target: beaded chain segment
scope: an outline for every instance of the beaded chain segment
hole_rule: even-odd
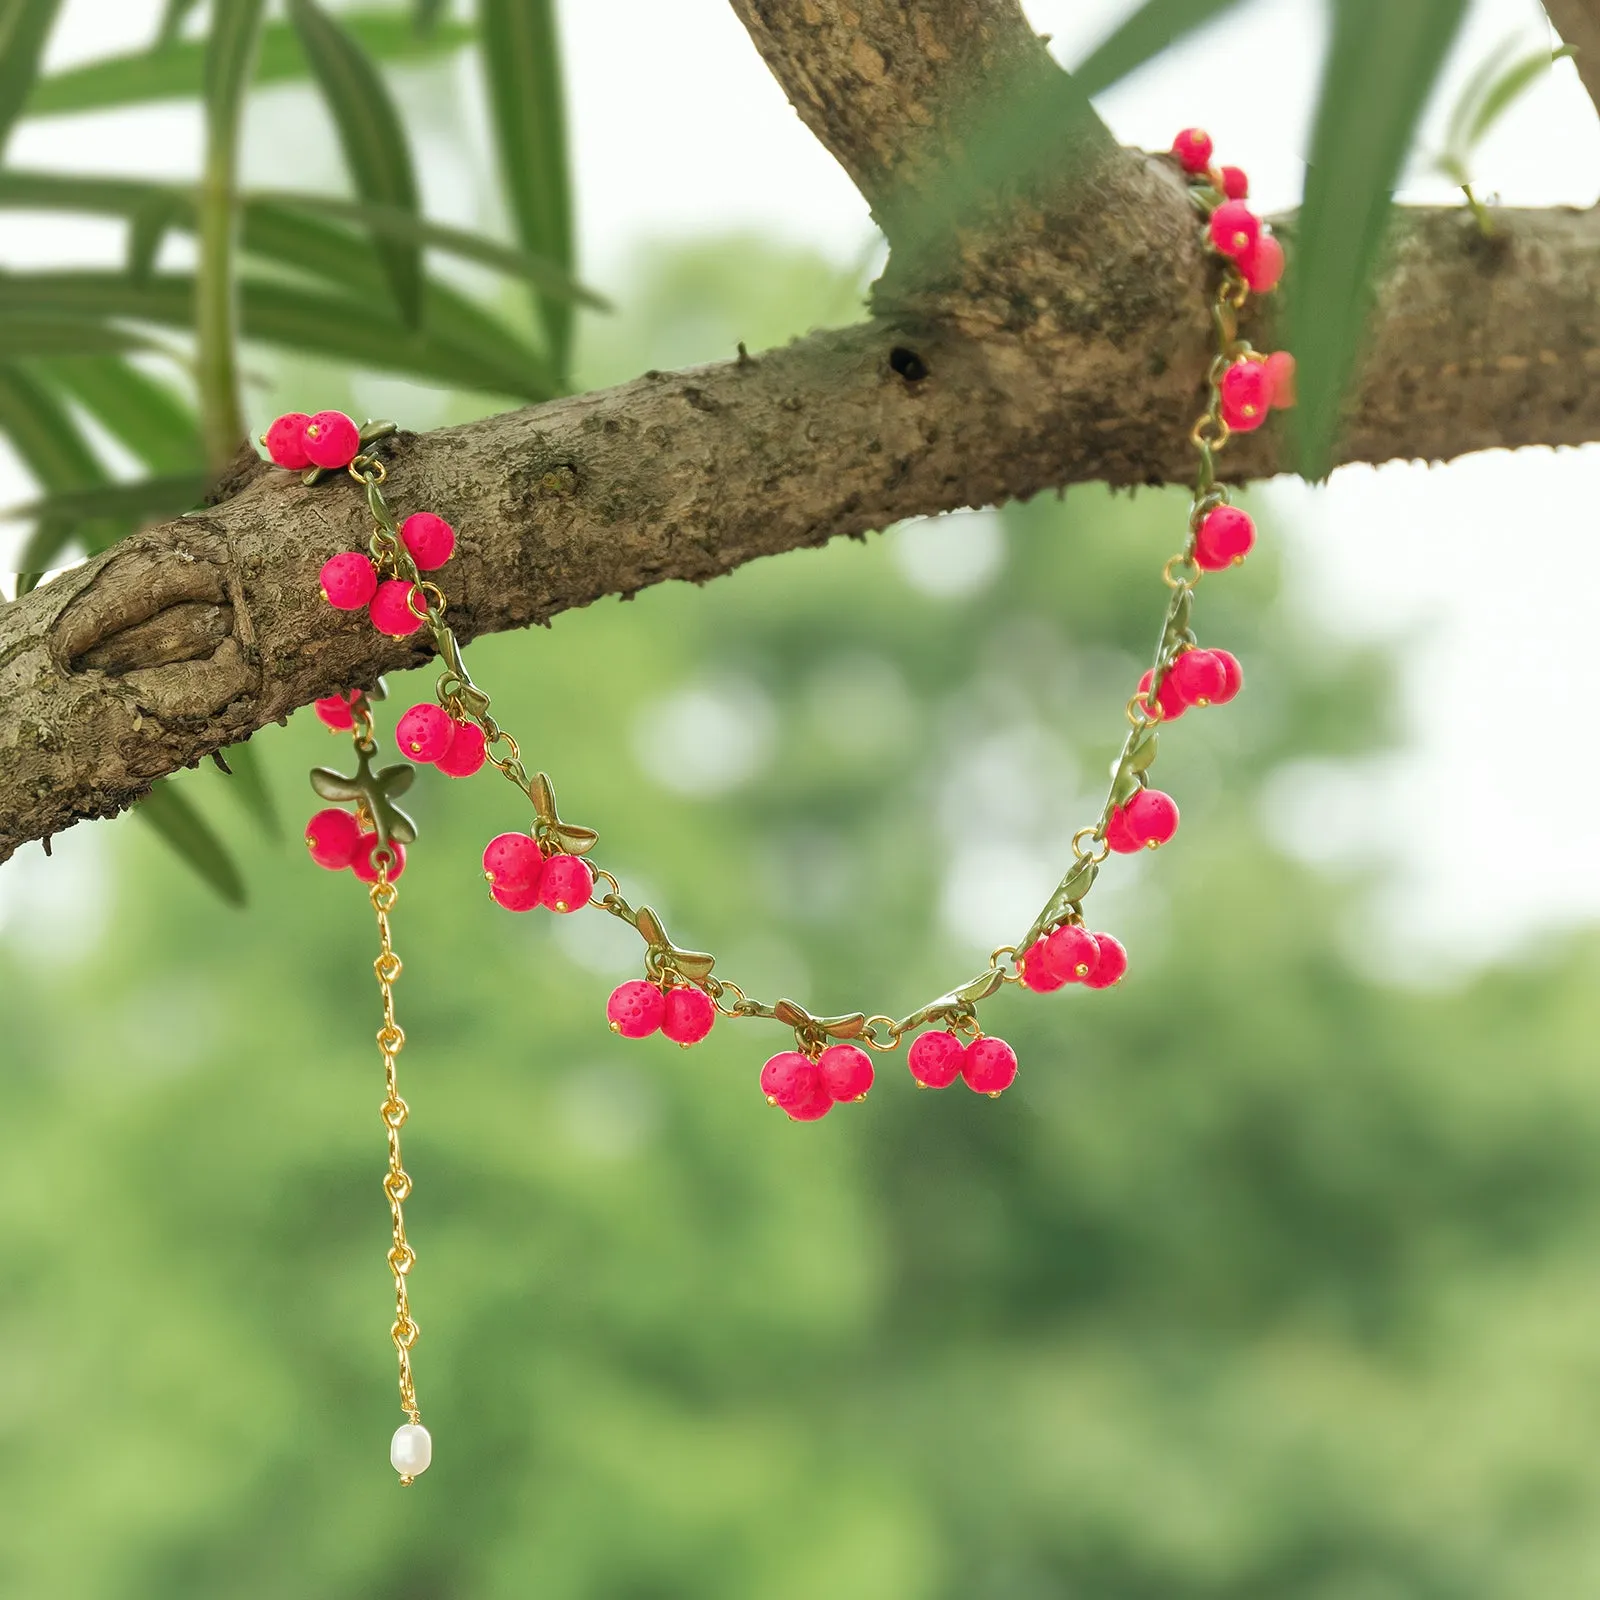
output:
[[[676,945],[650,907],[631,905],[614,875],[588,860],[599,836],[560,817],[549,777],[526,772],[516,740],[492,716],[490,697],[471,680],[446,614],[446,595],[424,575],[445,568],[456,547],[452,526],[433,512],[417,511],[398,523],[382,491],[387,470],[373,448],[396,429],[391,422],[358,426],[341,412],[291,413],[276,419],[262,439],[276,465],[303,473],[307,485],[343,471],[363,487],[375,527],[367,550],[335,554],[320,571],[322,593],[339,611],[364,612],[374,629],[398,639],[427,629],[443,665],[434,701],[411,706],[397,721],[395,740],[405,757],[459,779],[492,765],[526,797],[534,814],[529,828],[491,839],[482,856],[491,898],[506,911],[572,914],[592,905],[632,926],[644,940],[643,976],[618,986],[606,1005],[610,1029],[631,1040],[658,1033],[686,1048],[705,1038],[719,1018],[773,1020],[792,1031],[795,1045],[768,1058],[758,1080],[767,1101],[797,1121],[818,1121],[840,1103],[862,1100],[875,1081],[871,1052],[895,1050],[909,1034],[908,1068],[920,1088],[945,1088],[960,1078],[975,1092],[996,1097],[1014,1082],[1018,1059],[1008,1043],[981,1030],[976,1007],[1010,983],[1044,994],[1074,983],[1101,990],[1121,982],[1129,961],[1120,941],[1085,924],[1083,903],[1108,855],[1158,848],[1174,836],[1180,818],[1174,800],[1148,783],[1161,728],[1195,708],[1225,704],[1242,688],[1241,664],[1226,650],[1200,647],[1191,623],[1194,593],[1203,576],[1243,562],[1255,543],[1255,526],[1216,479],[1216,460],[1231,434],[1259,428],[1272,408],[1293,404],[1294,363],[1287,351],[1263,356],[1238,336],[1238,315],[1251,295],[1272,291],[1283,272],[1283,249],[1246,204],[1249,183],[1240,168],[1213,166],[1210,137],[1190,128],[1172,146],[1221,269],[1210,307],[1216,350],[1207,373],[1208,403],[1190,431],[1199,461],[1185,544],[1162,568],[1169,595],[1154,658],[1126,706],[1128,728],[1099,819],[1073,835],[1071,867],[1023,937],[993,952],[984,970],[902,1017],[860,1011],[819,1017],[788,998],[764,1002],[715,972],[715,957]],[[315,712],[330,729],[352,734],[356,769],[352,777],[319,767],[310,775],[313,789],[332,805],[312,816],[305,835],[314,862],[366,882],[377,919],[385,1096],[381,1109],[390,1158],[382,1184],[391,1209],[396,1314],[391,1332],[398,1359],[402,1423],[392,1439],[391,1462],[406,1485],[430,1465],[432,1441],[421,1420],[410,1364],[419,1327],[409,1311],[408,1278],[416,1257],[406,1238],[403,1207],[413,1185],[401,1162],[400,1132],[409,1114],[395,1075],[404,1035],[395,1019],[393,989],[402,967],[391,943],[390,920],[416,826],[394,802],[414,781],[416,766],[404,763],[373,771],[375,685],[318,700]]]

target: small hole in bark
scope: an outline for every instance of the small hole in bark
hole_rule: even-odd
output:
[[[893,371],[910,384],[926,379],[929,375],[929,369],[919,355],[914,351],[906,347],[897,346],[890,351],[889,363]]]

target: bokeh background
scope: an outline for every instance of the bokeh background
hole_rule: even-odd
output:
[[[869,1101],[802,1128],[763,1105],[755,1082],[771,1029],[725,1024],[691,1053],[606,1032],[604,995],[637,965],[637,939],[601,915],[511,918],[488,903],[476,865],[485,838],[523,820],[508,785],[420,778],[420,828],[398,911],[420,1388],[436,1465],[402,1495],[383,1456],[395,1418],[369,907],[353,883],[312,869],[297,844],[309,766],[341,753],[308,712],[255,738],[287,837],[274,846],[213,771],[183,781],[243,860],[252,905],[229,912],[136,819],[80,828],[0,869],[0,1589],[16,1596],[748,1600],[1468,1600],[1593,1592],[1600,1584],[1599,834],[1580,722],[1590,652],[1584,559],[1600,468],[1586,451],[1338,473],[1330,487],[1257,490],[1263,551],[1199,597],[1201,636],[1245,659],[1247,693],[1174,731],[1161,768],[1186,817],[1173,847],[1106,871],[1094,913],[1133,953],[1120,989],[993,1002],[1024,1071],[1003,1099],[914,1093],[896,1056]],[[916,1004],[1025,925],[1098,802],[1185,499],[1087,489],[755,565],[702,590],[672,584],[472,647],[473,670],[614,872],[747,987],[838,1009]],[[580,384],[756,349],[856,315],[879,256],[860,200],[795,121],[720,0],[573,0],[563,10],[586,275],[620,306],[582,325]],[[1155,145],[1200,120],[1273,202],[1293,203],[1321,32],[1316,6],[1260,3],[1119,87],[1101,108],[1124,139]],[[1590,203],[1600,163],[1593,112],[1563,65],[1485,151],[1486,183],[1512,201]],[[477,78],[467,57],[400,74],[433,215],[492,224]],[[157,109],[24,124],[11,152],[18,164],[193,173],[199,117]],[[480,413],[489,402],[252,352],[251,417],[324,404],[427,426]],[[246,167],[257,183],[342,183],[333,138],[307,90],[275,90],[252,105]],[[157,6],[74,0],[51,65],[139,43]],[[2,244],[11,265],[113,254],[120,239],[12,214]],[[1036,3],[1028,9],[1070,62],[1128,7]],[[1538,8],[1506,0],[1473,14],[1455,80],[1512,29],[1539,38]],[[391,711],[428,692],[421,675],[391,681]]]

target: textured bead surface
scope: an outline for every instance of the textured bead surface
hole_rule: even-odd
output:
[[[1095,935],[1100,954],[1096,969],[1085,981],[1085,986],[1094,989],[1103,989],[1111,987],[1120,981],[1127,971],[1128,959],[1125,947],[1111,935],[1101,932]]]
[[[916,1081],[929,1088],[942,1088],[951,1085],[960,1074],[965,1045],[955,1034],[945,1031],[923,1033],[914,1040],[908,1052],[908,1068]]]
[[[1041,937],[1030,946],[1024,954],[1021,963],[1023,985],[1031,991],[1039,993],[1053,992],[1063,987],[1068,980],[1047,964],[1044,954],[1045,940]]]
[[[1191,706],[1202,707],[1216,703],[1224,687],[1224,669],[1212,651],[1192,649],[1181,653],[1170,667],[1163,686],[1171,684],[1175,693]]]
[[[313,708],[316,715],[327,727],[336,732],[350,731],[355,723],[350,703],[345,695],[336,695],[313,701]]]
[[[716,1017],[716,1008],[710,997],[699,989],[687,986],[677,986],[667,992],[661,1030],[666,1037],[682,1045],[691,1045],[705,1038],[713,1027]]]
[[[521,890],[539,884],[545,860],[537,843],[530,835],[519,833],[506,833],[493,838],[484,850],[482,861],[484,874],[491,884],[510,890]]]
[[[1079,925],[1068,923],[1057,928],[1044,940],[1043,961],[1049,971],[1060,975],[1063,982],[1082,982],[1094,969],[1098,960],[1098,948],[1093,935]]]
[[[415,762],[430,763],[438,761],[450,747],[455,725],[442,707],[432,703],[419,703],[408,710],[397,722],[395,735],[397,745],[406,756]]]
[[[302,470],[312,464],[306,451],[305,430],[311,419],[306,413],[292,412],[280,416],[271,423],[265,434],[265,445],[269,456],[276,465],[291,470]]]
[[[590,868],[579,856],[561,854],[550,857],[545,864],[540,887],[540,903],[552,911],[563,913],[576,912],[589,904],[593,890],[593,876]]]
[[[425,619],[421,612],[425,602],[421,591],[404,580],[390,579],[378,584],[369,607],[369,617],[373,626],[380,632],[395,638],[407,637],[420,629]]]
[[[1017,1059],[1014,1051],[1004,1040],[985,1035],[973,1041],[965,1050],[961,1065],[961,1074],[968,1086],[976,1092],[991,1095],[1000,1093],[1011,1085],[1017,1074]]]
[[[419,570],[426,572],[442,567],[452,556],[455,546],[455,534],[451,525],[444,519],[431,512],[417,512],[407,517],[400,526],[401,538]]]
[[[1205,571],[1218,571],[1242,561],[1254,546],[1256,536],[1253,520],[1237,507],[1226,505],[1214,509],[1202,520],[1196,536],[1194,561]]]
[[[834,1102],[856,1101],[864,1097],[873,1085],[875,1072],[872,1061],[865,1051],[852,1044],[838,1043],[823,1050],[818,1060],[818,1067],[824,1087]]]
[[[1197,175],[1206,172],[1213,152],[1213,141],[1207,133],[1197,128],[1188,128],[1181,131],[1174,141],[1172,152],[1186,172]]]
[[[1225,650],[1216,650],[1212,652],[1223,672],[1223,687],[1220,693],[1213,697],[1213,704],[1219,706],[1227,704],[1236,697],[1243,685],[1244,677],[1241,663],[1233,654]]]
[[[487,757],[487,744],[483,730],[474,723],[452,720],[450,743],[444,754],[435,760],[438,769],[447,776],[460,778],[471,777],[483,767]]]
[[[341,870],[350,866],[361,836],[360,824],[352,813],[336,808],[329,808],[318,812],[310,818],[305,831],[305,837],[312,860],[328,870]]]
[[[767,1060],[762,1069],[759,1080],[762,1093],[772,1102],[786,1110],[789,1103],[800,1096],[819,1075],[813,1063],[802,1052],[790,1050],[778,1053]]]
[[[319,582],[324,598],[337,609],[348,611],[359,610],[373,600],[378,588],[378,578],[371,560],[361,552],[340,552],[323,565],[319,575]]]
[[[349,465],[360,448],[359,428],[351,418],[339,411],[324,411],[311,416],[303,432],[304,449],[311,464],[326,469],[340,469]]]
[[[820,1069],[814,1064],[809,1063],[810,1075],[804,1075],[796,1092],[782,1107],[793,1120],[807,1122],[819,1120],[830,1112],[835,1103],[822,1079]]]
[[[391,1464],[401,1476],[414,1477],[427,1470],[431,1462],[431,1436],[426,1428],[418,1423],[408,1423],[400,1426],[392,1437],[390,1453]]]
[[[664,1014],[665,998],[659,987],[645,980],[633,980],[619,985],[608,998],[607,1019],[613,1031],[628,1039],[642,1038],[659,1030]]]
[[[1227,200],[1212,213],[1209,225],[1210,238],[1216,249],[1224,255],[1237,261],[1246,256],[1255,248],[1261,235],[1260,222],[1246,204],[1237,200]]]
[[[351,869],[357,878],[364,882],[371,883],[378,881],[378,872],[373,860],[373,854],[378,844],[378,835],[374,832],[362,834],[358,839],[351,863]],[[388,849],[393,858],[388,865],[387,877],[390,882],[395,882],[403,875],[406,864],[405,850],[397,841],[391,840]]]
[[[1264,363],[1242,359],[1232,365],[1224,372],[1219,387],[1222,417],[1231,430],[1238,432],[1247,432],[1258,428],[1265,420],[1269,410],[1270,393]]]
[[[1178,807],[1173,799],[1162,791],[1148,788],[1140,791],[1132,797],[1125,808],[1126,827],[1130,835],[1146,848],[1155,848],[1168,842],[1177,832],[1179,817]]]
[[[1248,196],[1249,188],[1248,178],[1244,170],[1236,166],[1225,165],[1220,168],[1220,175],[1222,182],[1222,191],[1228,200],[1243,200]]]
[[[1251,292],[1261,294],[1272,292],[1281,280],[1285,266],[1285,255],[1281,244],[1270,233],[1262,233],[1252,248],[1239,259],[1238,266]]]
[[[1108,820],[1104,838],[1109,849],[1118,854],[1134,854],[1143,848],[1142,842],[1128,828],[1126,805],[1114,808]]]
[[[1173,721],[1183,716],[1189,707],[1187,702],[1171,683],[1169,673],[1163,677],[1161,688],[1157,691],[1155,702],[1164,721]],[[1147,697],[1145,704],[1149,705],[1148,695],[1153,677],[1153,669],[1146,669],[1139,680],[1138,691]]]
[[[531,911],[540,905],[539,884],[536,879],[531,885],[515,889],[496,884],[490,886],[491,898],[504,909],[515,912]]]

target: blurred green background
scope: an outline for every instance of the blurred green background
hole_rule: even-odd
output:
[[[1113,862],[1090,905],[1131,950],[1131,976],[1110,994],[1003,995],[985,1013],[1024,1063],[1005,1097],[915,1093],[896,1055],[869,1100],[802,1127],[764,1106],[755,1077],[784,1036],[767,1024],[724,1024],[692,1052],[606,1032],[605,994],[638,967],[638,941],[600,915],[508,917],[488,902],[476,864],[485,839],[526,819],[508,784],[421,774],[413,799],[421,827],[396,914],[413,1243],[418,1385],[436,1464],[402,1494],[384,1456],[395,1412],[371,915],[360,889],[304,860],[305,768],[347,754],[306,712],[253,740],[289,836],[274,848],[211,770],[179,780],[240,853],[253,902],[226,910],[134,819],[59,840],[56,865],[32,860],[0,939],[8,1069],[0,1121],[0,1591],[14,1596],[618,1600],[1496,1600],[1600,1588],[1600,1163],[1593,1071],[1600,938],[1574,937],[1452,992],[1424,995],[1380,984],[1349,949],[1366,882],[1294,865],[1262,819],[1273,775],[1301,757],[1359,757],[1393,738],[1391,662],[1329,641],[1284,597],[1272,530],[1247,568],[1203,586],[1200,635],[1244,658],[1248,689],[1231,708],[1194,715],[1163,744],[1161,780],[1184,805],[1184,831],[1157,859]],[[758,565],[702,590],[671,584],[470,650],[530,761],[554,774],[565,815],[602,830],[598,859],[754,992],[901,1012],[972,969],[1046,897],[1114,753],[1126,692],[1149,648],[1184,497],[1084,491]],[[770,344],[859,310],[864,283],[801,251],[742,236],[642,251],[617,316],[583,325],[579,386]],[[253,421],[292,404],[372,409],[334,365],[254,360]],[[426,395],[387,385],[402,423],[469,415],[487,403]],[[383,732],[432,679],[391,680]]]

